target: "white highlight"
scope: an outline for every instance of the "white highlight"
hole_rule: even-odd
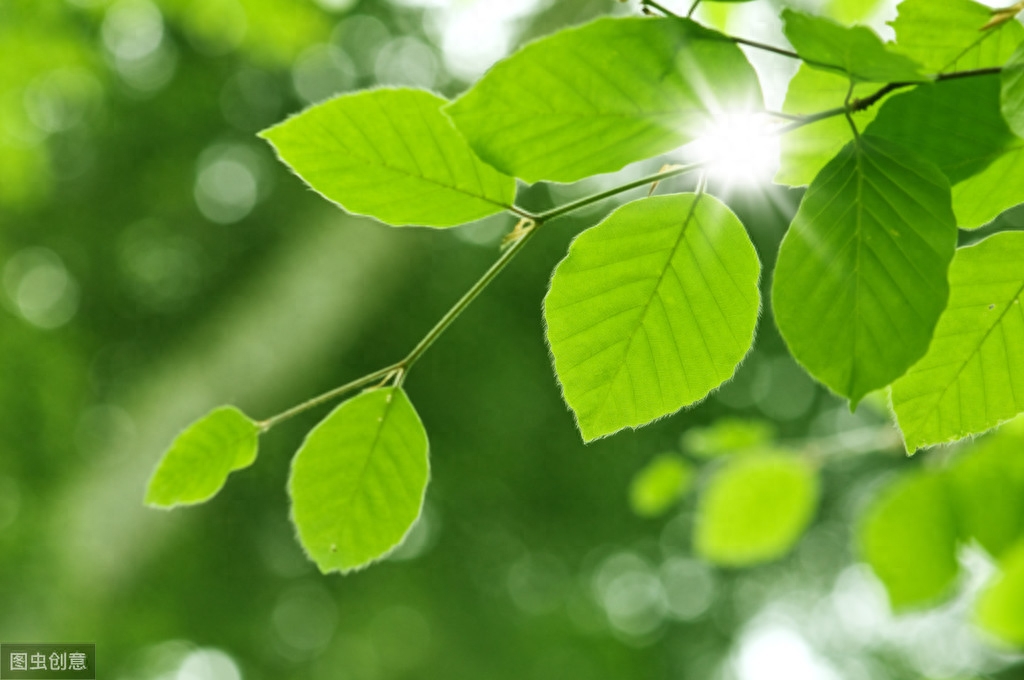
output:
[[[778,169],[780,152],[780,144],[775,122],[765,114],[746,112],[721,114],[710,124],[704,134],[692,143],[687,150],[700,162],[706,162],[709,176],[732,185],[755,185],[770,180]]]

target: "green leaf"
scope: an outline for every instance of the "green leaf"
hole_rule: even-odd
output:
[[[884,103],[866,133],[890,139],[914,151],[937,165],[947,176],[952,184],[953,208],[960,227],[976,228],[990,221],[1001,212],[1024,201],[1024,183],[1010,179],[1024,172],[1024,140],[1013,135],[1003,118],[1000,108],[1000,88],[998,75],[955,80],[918,87],[910,91],[894,95]]]
[[[834,116],[798,128],[782,136],[780,167],[774,181],[780,184],[795,186],[808,185],[828,162],[853,138],[853,133],[845,116]],[[841,75],[802,64],[789,83],[783,109],[784,113],[795,115],[808,115],[842,106],[849,92],[849,79]],[[876,106],[853,113],[853,121],[862,129],[873,120],[878,110]],[[851,95],[856,98],[869,96],[879,88],[877,84],[857,83]]]
[[[1001,557],[1024,533],[1024,436],[1004,429],[984,439],[958,458],[945,474],[956,512],[961,540],[965,542],[976,541],[995,558]]]
[[[722,203],[710,195],[679,194],[638,200],[621,207],[600,224],[577,237],[564,260],[556,268],[544,306],[548,339],[565,399],[575,413],[583,438],[589,441],[627,427],[639,427],[704,398],[712,390],[730,377],[752,343],[759,307],[758,281],[760,266],[754,247],[737,217]]]
[[[814,514],[819,492],[816,471],[806,461],[791,454],[772,453],[734,458],[715,475],[699,501],[695,530],[695,547],[698,554],[715,563],[731,566],[744,566],[779,558],[789,551],[806,529]]]
[[[1023,41],[1004,68],[1001,75],[1001,111],[1010,128],[1020,137],[1024,137],[1024,43]]]
[[[164,455],[149,482],[145,500],[146,505],[164,508],[201,503],[210,499],[223,487],[229,474],[253,464],[257,453],[259,426],[238,409],[230,406],[224,406],[216,409],[191,425],[177,437]]]
[[[936,323],[947,301],[946,273],[955,248],[957,234],[947,179],[936,168],[904,147],[863,134],[858,140],[848,144],[811,184],[780,247],[773,287],[773,305],[776,323],[794,358],[818,380],[856,404],[864,395],[895,380],[926,352]]]
[[[1000,572],[993,581],[981,594],[978,601],[976,614],[978,624],[987,631],[1007,643],[1018,646],[1024,646],[1024,542],[1022,542],[1000,563]]]
[[[928,604],[948,593],[958,573],[956,554],[957,529],[946,487],[941,476],[918,472],[905,476],[885,490],[864,513],[859,532],[860,547],[863,557],[884,585],[894,610]]]
[[[1024,27],[1015,21],[1007,22],[990,30],[982,31],[982,27],[993,17],[990,8],[971,0],[904,0],[898,4],[898,17],[891,24],[896,33],[896,43],[891,49],[914,59],[929,73],[1002,66],[1024,38]]]
[[[948,274],[951,288],[948,307],[939,321],[928,354],[892,386],[892,403],[909,452],[921,447],[950,441],[987,430],[1024,411],[1024,315],[1021,308],[1024,286],[1024,232],[1004,232],[990,237],[973,246],[958,250]]]
[[[1002,117],[999,106],[999,77],[994,75],[955,80],[934,84],[920,85],[909,91],[894,95],[881,106],[875,119],[866,129],[866,133],[889,139],[910,148],[939,167],[954,184],[979,173],[1013,141],[1014,137]]]
[[[711,458],[723,455],[754,450],[771,443],[775,438],[777,433],[774,425],[766,421],[731,418],[720,418],[711,425],[704,427],[692,427],[683,434],[681,442],[684,452],[702,458]]]
[[[576,28],[561,31],[532,43],[495,66],[467,92],[446,109],[480,157],[498,169],[529,181],[548,180],[570,182],[598,173],[620,170],[626,164],[673,150],[702,134],[715,116],[723,111],[761,109],[762,101],[757,76],[739,48],[719,35],[688,20],[668,18],[603,18]]]
[[[309,433],[293,461],[288,487],[292,503],[292,518],[303,546],[322,572],[338,571],[345,572],[361,568],[383,557],[400,544],[420,514],[429,475],[428,442],[422,423],[402,388],[382,388],[363,393],[341,404]]]
[[[630,485],[629,494],[631,508],[638,516],[651,518],[661,516],[687,494],[692,486],[695,474],[692,465],[674,454],[662,454],[652,460],[634,476]]]
[[[505,210],[514,200],[516,182],[480,161],[440,109],[447,101],[433,93],[410,89],[376,89],[340,96],[310,108],[259,134],[273,145],[282,161],[319,193],[352,213],[370,216],[388,224],[444,227],[462,224]]]
[[[920,71],[917,63],[903,55],[891,51],[874,32],[863,26],[847,27],[825,18],[786,9],[782,12],[785,36],[808,66],[840,72],[857,81],[886,83],[929,80]]]

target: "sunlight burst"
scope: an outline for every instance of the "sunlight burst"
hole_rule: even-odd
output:
[[[692,143],[688,150],[697,161],[708,163],[707,170],[709,176],[732,185],[756,185],[770,180],[778,169],[780,150],[779,136],[771,118],[763,114],[747,112],[720,114],[709,126],[705,133]]]

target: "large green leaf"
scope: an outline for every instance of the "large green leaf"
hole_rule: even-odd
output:
[[[998,75],[990,75],[919,86],[913,90],[894,95],[885,102],[866,132],[900,143],[934,163],[946,174],[953,186],[953,207],[959,226],[970,229],[981,226],[1003,211],[1024,201],[1024,183],[1013,179],[1024,173],[1024,141],[1010,132],[1000,110],[1000,87]]]
[[[1018,646],[1024,646],[1024,542],[1021,542],[1000,564],[1000,572],[979,597],[977,608],[977,621],[982,628],[1007,643]]]
[[[312,107],[259,134],[271,142],[283,162],[318,192],[350,212],[369,215],[391,225],[418,225],[440,227],[458,225],[505,210],[514,200],[515,182],[479,160],[440,109],[447,101],[427,91],[408,89],[374,89],[335,98]]]
[[[210,499],[223,487],[229,474],[252,464],[257,454],[259,427],[236,407],[224,406],[216,409],[191,425],[177,437],[163,456],[149,483],[145,499],[146,504],[154,507],[171,508],[176,506],[200,503]]]
[[[1003,65],[1024,37],[1024,27],[1015,21],[1007,22],[989,30],[981,30],[992,17],[991,8],[970,0],[904,0],[898,4],[898,15],[892,26],[896,33],[896,44],[891,48],[919,62],[927,72],[931,73],[999,66]]]
[[[956,554],[957,529],[945,483],[941,476],[918,472],[904,477],[883,492],[865,513],[858,533],[862,556],[886,587],[892,607],[900,609],[928,604],[948,593],[958,573]]]
[[[324,573],[336,570],[344,572],[363,567],[383,557],[400,544],[420,514],[429,475],[427,432],[402,388],[383,388],[363,393],[341,404],[309,433],[293,461],[288,487],[292,503],[292,517],[304,548]]]
[[[939,322],[929,351],[907,374],[895,382],[892,389],[892,401],[908,450],[912,452],[921,447],[950,441],[984,431],[1024,411],[1024,313],[1021,308],[1024,294],[1024,232],[1004,232],[990,237],[976,245],[958,250],[949,272],[950,290],[949,303]]]
[[[805,530],[814,514],[818,496],[818,482],[815,470],[807,461],[792,454],[772,453],[734,458],[714,476],[699,501],[695,530],[695,547],[698,554],[715,563],[733,566],[743,566],[778,558],[790,550]]]
[[[779,171],[774,179],[776,183],[794,186],[808,185],[828,162],[853,138],[853,132],[845,116],[834,116],[798,128],[781,136],[781,155]],[[789,83],[782,112],[793,115],[808,115],[842,106],[850,90],[848,77],[802,64]],[[862,129],[873,120],[878,110],[877,105],[852,114],[854,122]],[[856,98],[869,96],[879,88],[878,84],[858,83],[851,94]]]
[[[824,68],[844,74],[854,80],[868,82],[905,82],[924,81],[929,79],[920,72],[919,65],[907,57],[892,51],[873,31],[863,26],[843,26],[829,19],[813,16],[786,8],[782,14],[785,36],[806,64],[815,68]]]
[[[1004,68],[1001,77],[1001,111],[1012,130],[1020,137],[1024,137],[1024,41],[1019,47]]]
[[[624,428],[641,426],[699,400],[731,376],[752,343],[759,307],[758,279],[761,265],[740,220],[722,203],[710,195],[680,194],[637,200],[616,210],[605,221],[580,235],[556,269],[544,304],[548,340],[566,401],[574,411],[584,439],[589,441]]]
[[[662,454],[652,460],[633,477],[629,489],[630,506],[635,514],[642,517],[657,517],[664,514],[688,492],[692,486],[695,475],[694,467],[685,460],[674,454]]]
[[[598,173],[618,170],[629,163],[675,149],[702,134],[714,118],[723,111],[760,109],[761,95],[755,72],[738,47],[723,37],[688,20],[668,18],[604,18],[577,28],[564,30],[530,44],[497,65],[446,110],[481,158],[502,171],[529,181],[548,180],[571,182]]]
[[[957,238],[948,182],[939,170],[904,147],[865,134],[846,146],[811,184],[780,248],[773,286],[773,305],[776,322],[795,359],[824,384],[855,403],[868,393],[895,380],[926,352],[936,323],[946,303],[948,291],[946,276]]]
[[[1007,428],[986,438],[959,457],[945,473],[956,513],[961,540],[965,542],[976,541],[994,557],[998,558],[1024,534],[1024,436]]]

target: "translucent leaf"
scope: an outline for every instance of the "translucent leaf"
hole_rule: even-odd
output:
[[[958,238],[947,180],[938,169],[909,150],[885,140],[863,135],[845,147],[811,184],[780,247],[773,287],[773,307],[778,327],[795,359],[820,381],[855,404],[867,393],[891,383],[926,353],[936,323],[947,301],[946,273]]]
[[[1001,75],[1001,111],[1010,128],[1020,137],[1024,137],[1024,41],[1019,47],[1004,68]]]
[[[853,138],[853,133],[845,116],[834,116],[800,127],[782,136],[780,167],[774,181],[780,184],[795,186],[808,185],[828,162]],[[782,112],[794,115],[808,115],[842,106],[849,92],[849,79],[843,75],[802,65],[789,83]],[[854,122],[862,129],[873,120],[878,109],[877,105],[853,114]],[[852,93],[852,97],[867,97],[879,88],[876,84],[858,83]]]
[[[866,133],[886,138],[913,150],[939,167],[953,184],[953,208],[960,228],[980,227],[1003,211],[1024,201],[1024,183],[1010,179],[1024,173],[1024,142],[1010,131],[1001,113],[999,76],[993,75],[919,86],[912,90],[894,95],[881,106],[876,118],[866,129]]]
[[[971,0],[904,0],[898,4],[898,16],[891,24],[896,33],[896,43],[891,49],[914,59],[929,73],[933,73],[989,67],[1003,65],[1024,37],[1024,27],[1013,20],[989,30],[980,30],[992,17],[991,8]]]
[[[738,47],[723,37],[688,20],[668,18],[603,18],[576,28],[564,30],[530,44],[497,65],[446,110],[480,156],[496,168],[531,182],[541,180],[571,182],[598,173],[616,171],[629,163],[670,151],[702,135],[715,115],[724,111],[760,109],[762,100],[756,74]]]
[[[687,462],[674,454],[663,454],[655,458],[636,474],[632,480],[629,491],[630,504],[634,513],[642,517],[656,517],[664,514],[691,489],[694,478],[694,468]]]
[[[826,68],[844,74],[857,81],[886,83],[891,82],[923,81],[928,79],[920,71],[919,65],[907,57],[890,50],[873,31],[863,26],[847,27],[825,18],[810,15],[786,8],[782,14],[785,35],[796,51],[813,68]]]
[[[223,487],[229,474],[233,471],[247,467],[254,462],[257,452],[259,427],[237,408],[225,406],[216,409],[191,425],[176,438],[161,460],[148,485],[145,501],[150,506],[166,508],[199,503],[209,500]]]
[[[708,458],[757,449],[771,443],[777,435],[774,424],[766,421],[722,418],[707,427],[691,427],[683,434],[681,442],[684,452],[703,458]]]
[[[980,595],[977,606],[977,621],[982,628],[1007,643],[1018,646],[1024,646],[1024,543],[1021,543],[1000,563],[1000,572],[989,586]]]
[[[641,426],[699,400],[731,376],[752,343],[759,307],[758,278],[761,264],[742,224],[726,206],[710,195],[679,194],[638,200],[623,206],[574,241],[566,258],[557,266],[544,305],[548,339],[565,399],[574,412],[584,439],[588,441],[627,427]]]
[[[421,512],[429,471],[427,436],[420,419],[402,388],[383,388],[363,393],[341,404],[309,433],[293,461],[288,487],[292,503],[292,518],[303,546],[322,572],[338,571],[345,572],[363,567],[383,557],[400,544]]]
[[[948,593],[958,573],[956,554],[957,527],[950,509],[950,502],[942,476],[916,472],[904,477],[884,491],[867,510],[862,520],[859,535],[862,555],[886,588],[892,607],[899,609],[928,604]]]
[[[815,511],[819,491],[816,471],[806,461],[791,454],[773,453],[734,458],[714,476],[698,503],[695,533],[695,549],[705,559],[722,565],[743,566],[780,558],[791,549],[806,529]]]
[[[447,101],[427,91],[408,89],[376,89],[340,96],[312,107],[259,134],[273,145],[282,161],[319,193],[350,212],[371,216],[389,224],[443,227],[461,224],[505,210],[514,200],[515,180],[480,162],[440,109]]]
[[[990,237],[973,246],[958,250],[949,271],[950,295],[948,307],[940,319],[929,352],[904,376],[895,382],[892,389],[892,403],[909,452],[921,447],[946,442],[984,431],[1024,411],[1024,314],[1021,301],[1024,290],[1024,232],[1004,232]]]
[[[1024,438],[1019,433],[1002,430],[986,438],[959,457],[946,473],[947,481],[954,504],[961,539],[965,542],[976,541],[997,559],[1024,534]]]

